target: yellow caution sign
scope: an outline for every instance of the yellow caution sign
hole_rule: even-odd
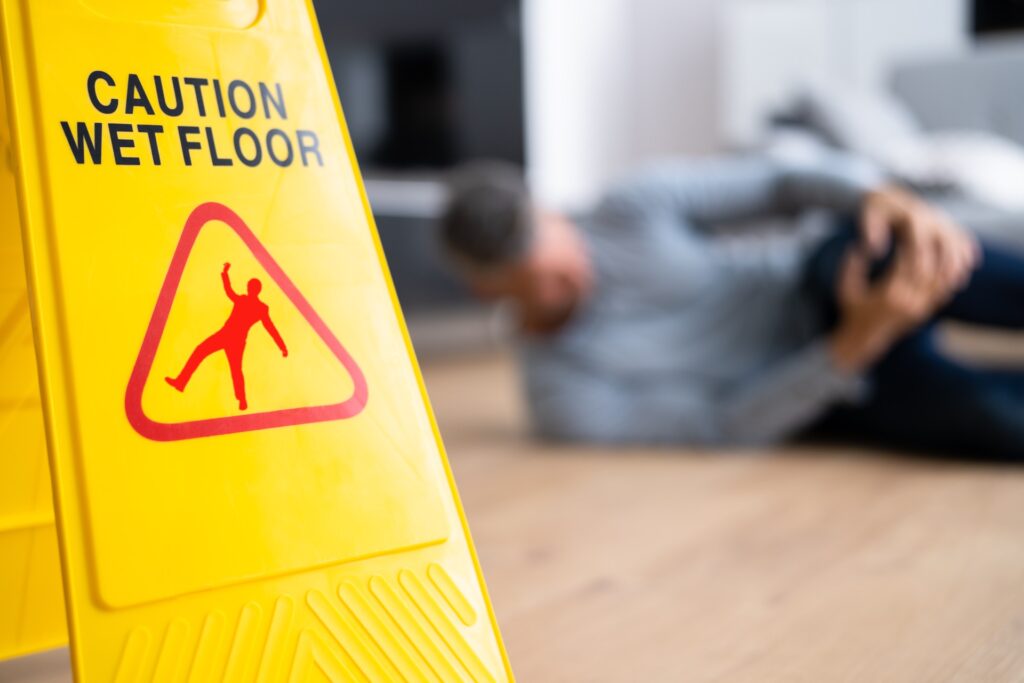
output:
[[[45,439],[33,341],[16,198],[13,159],[5,102],[0,96],[0,379],[0,507],[0,660],[54,647],[66,643],[66,631]]]
[[[309,4],[302,0],[47,0],[0,0],[3,54],[35,337],[41,373],[75,675],[81,681],[511,680],[510,672],[467,529],[382,257]],[[10,459],[37,457],[39,446],[25,444]],[[31,510],[46,524],[45,494]]]

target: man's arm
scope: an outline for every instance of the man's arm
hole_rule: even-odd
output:
[[[765,445],[777,442],[791,436],[810,425],[833,405],[844,401],[855,400],[863,392],[863,381],[858,374],[847,373],[836,367],[829,340],[821,340],[811,344],[760,375],[745,382],[736,391],[719,402],[714,431],[716,442],[723,444]]]
[[[239,295],[233,290],[228,272],[230,268],[230,263],[225,263],[221,275],[223,287],[227,297],[233,301],[237,301],[239,299]]]
[[[978,263],[981,252],[976,239],[946,216],[909,192],[885,184],[883,176],[851,157],[831,152],[822,152],[803,161],[787,161],[765,156],[667,164],[636,176],[614,189],[603,202],[601,209],[626,220],[610,222],[632,224],[631,218],[654,211],[670,215],[680,230],[708,232],[725,223],[783,216],[799,210],[818,207],[859,214],[861,242],[875,258],[884,255],[895,238],[913,255],[913,266],[925,280],[938,274],[963,286]]]
[[[270,317],[267,311],[261,319],[262,324],[268,333],[272,338],[282,353],[284,357],[288,357],[288,350],[279,332]]]
[[[884,184],[883,176],[858,160],[838,153],[824,152],[806,160],[792,161],[765,156],[740,157],[666,163],[637,174],[612,190],[607,200],[613,206],[618,202],[631,203],[646,210],[662,210],[697,229],[713,228],[716,224],[775,217],[810,208],[825,208],[853,212],[858,210],[866,195]]]

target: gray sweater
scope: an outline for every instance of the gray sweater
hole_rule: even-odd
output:
[[[683,443],[709,445],[766,443],[789,436],[822,415],[829,406],[857,395],[861,380],[841,374],[833,367],[819,319],[799,287],[811,240],[795,226],[800,215],[815,207],[840,212],[857,212],[865,192],[881,181],[877,175],[845,157],[827,156],[812,162],[796,163],[757,158],[667,164],[641,173],[614,187],[592,213],[579,219],[596,269],[596,290],[566,328],[553,337],[524,339],[522,347],[526,387],[535,430],[547,437],[602,442]],[[791,228],[781,234],[765,229],[765,224],[781,219]]]

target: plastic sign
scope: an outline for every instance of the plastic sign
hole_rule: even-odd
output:
[[[24,267],[23,247],[20,237],[13,163],[5,102],[0,96],[0,379],[0,508],[0,660],[58,646],[67,642],[56,534],[50,491],[50,480]]]
[[[300,0],[152,0],[0,0],[0,28],[35,347],[38,356],[75,676],[81,681],[510,680],[511,676],[459,502],[392,290],[310,7]],[[5,460],[34,457],[29,446],[4,454]]]

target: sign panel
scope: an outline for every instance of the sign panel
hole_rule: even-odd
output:
[[[152,1],[106,0],[0,0],[3,39],[36,338],[43,379],[76,675],[83,681],[138,680],[507,680],[510,675],[467,530],[389,281],[310,8],[299,0]]]
[[[5,103],[0,96],[0,379],[0,507],[0,661],[66,643],[66,634],[59,566],[41,404],[37,376],[15,189],[13,158]]]

